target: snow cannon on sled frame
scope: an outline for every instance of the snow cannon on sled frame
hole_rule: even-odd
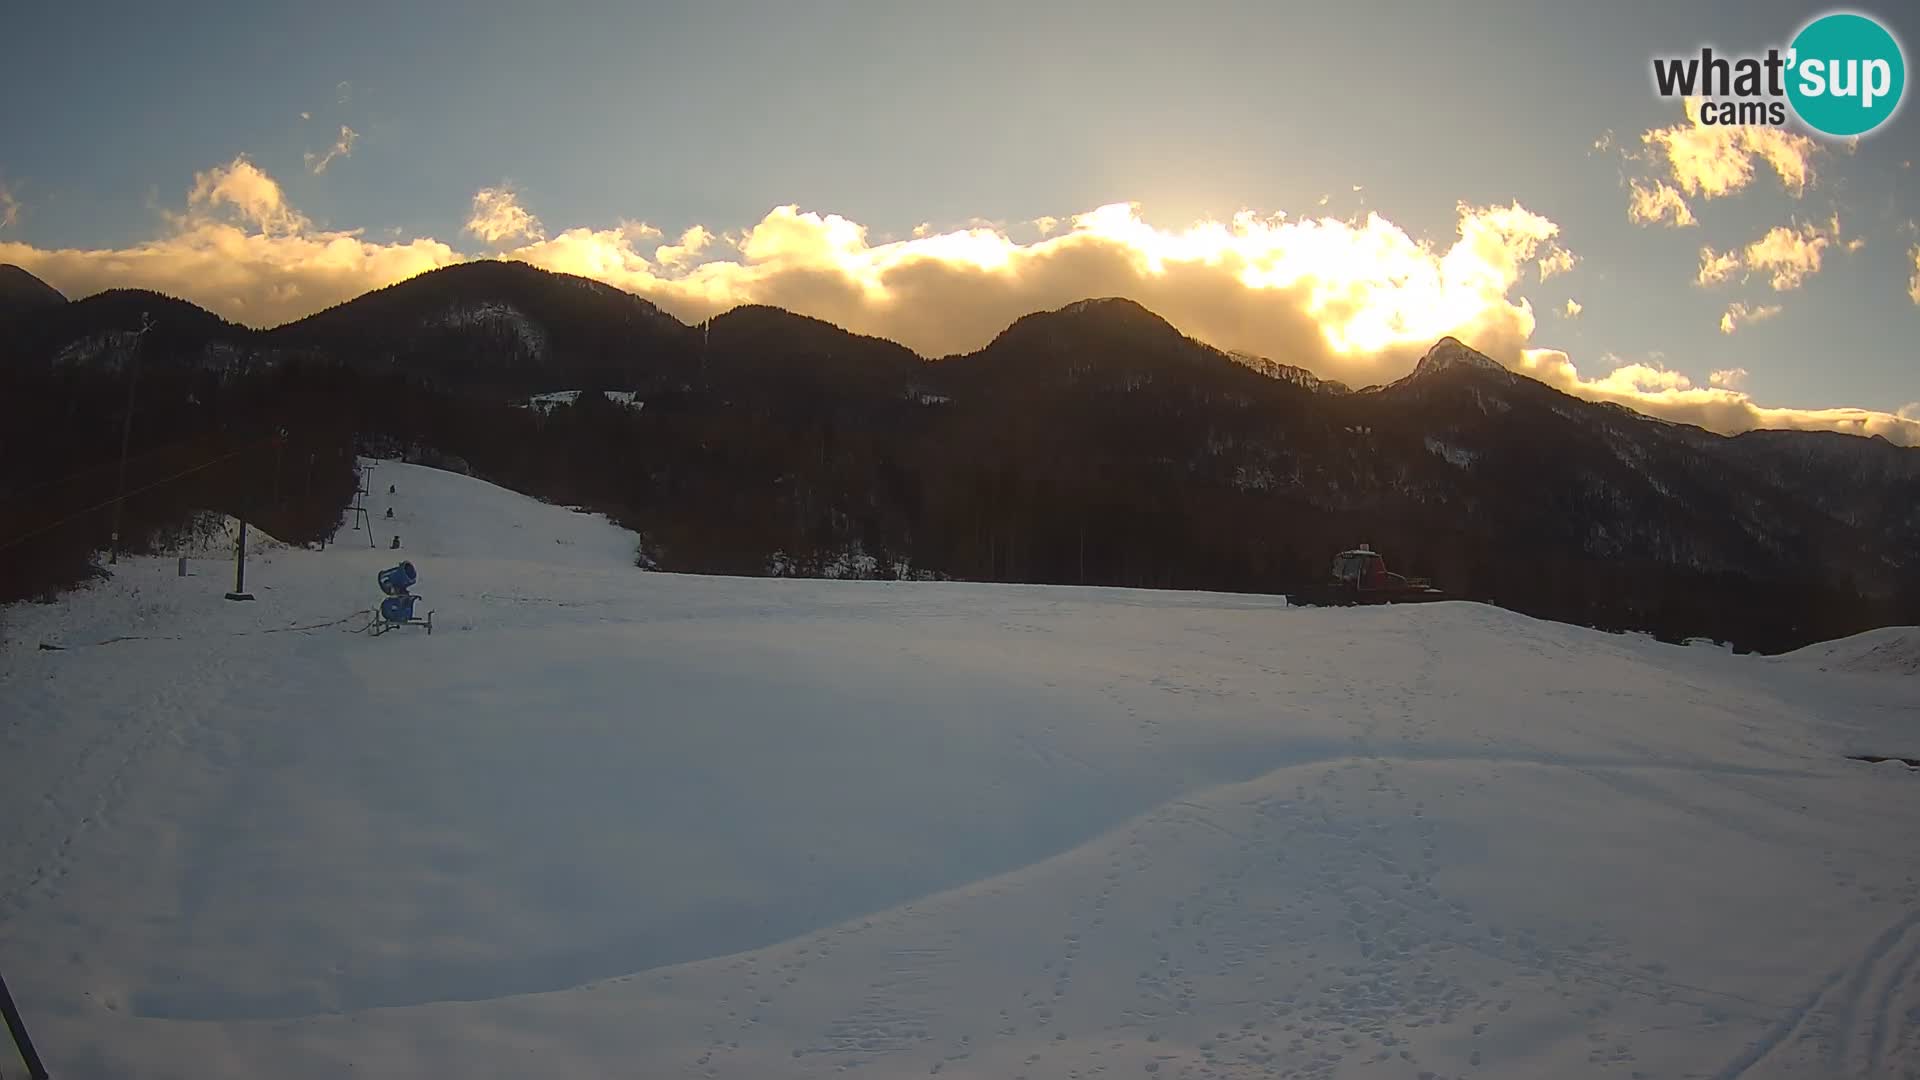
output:
[[[431,636],[433,625],[431,608],[422,618],[415,615],[415,605],[424,598],[409,591],[418,580],[417,572],[410,561],[404,561],[398,565],[379,572],[375,580],[385,597],[371,614],[368,629],[375,637],[403,626],[422,626]]]
[[[1366,543],[1357,547],[1340,553],[1333,559],[1329,580],[1288,594],[1288,604],[1302,606],[1340,606],[1431,602],[1459,598],[1433,586],[1428,579],[1407,577],[1388,570],[1385,559]]]

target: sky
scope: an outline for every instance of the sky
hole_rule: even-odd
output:
[[[696,5],[352,4],[269,6],[41,4],[11,13],[0,92],[0,261],[19,264],[75,298],[118,285],[160,289],[251,325],[272,326],[435,267],[470,258],[509,257],[609,281],[691,322],[744,302],[772,302],[936,355],[977,349],[1017,316],[1089,296],[1130,295],[1196,337],[1362,385],[1398,377],[1446,333],[1567,391],[1730,432],[1758,426],[1829,428],[1920,441],[1920,116],[1910,103],[1877,131],[1850,143],[1795,127],[1702,127],[1684,102],[1654,93],[1652,57],[1781,47],[1824,6],[1780,3],[1248,4],[720,2]],[[1864,8],[1904,42],[1920,42],[1920,14],[1890,4]]]

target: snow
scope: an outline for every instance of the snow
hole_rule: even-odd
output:
[[[537,360],[545,357],[549,351],[548,337],[544,328],[513,305],[501,302],[483,302],[475,304],[451,306],[440,315],[437,321],[442,326],[461,329],[499,329],[503,327],[514,337],[526,356]]]
[[[169,537],[163,547],[167,554],[197,559],[218,559],[231,561],[234,557],[241,522],[230,515],[212,512],[201,512],[194,515],[178,535]],[[247,527],[247,548],[250,557],[264,554],[287,545],[250,523]]]
[[[1813,666],[1820,670],[1893,675],[1920,679],[1920,627],[1885,627],[1837,640],[1808,646],[1777,658],[1782,663]]]
[[[1452,337],[1443,337],[1424,355],[1408,378],[1418,377],[1455,367],[1473,368],[1497,375],[1509,381],[1513,378],[1511,372],[1503,365]]]
[[[1282,1077],[1895,1076],[1920,1060],[1920,857],[1901,825],[1920,816],[1920,780],[1846,754],[1920,755],[1920,681],[1596,633],[1470,604],[1299,610],[1260,596],[947,583],[710,579],[638,571],[633,533],[457,475],[383,461],[369,485],[373,536],[346,528],[325,551],[278,548],[248,563],[255,604],[225,603],[224,566],[124,559],[114,579],[62,601],[0,612],[0,960],[48,1065],[58,1077],[436,1076]],[[375,599],[374,572],[404,557],[415,563],[436,631],[351,634]]]
[[[532,395],[523,407],[543,413],[549,413],[557,406],[575,404],[583,391],[577,389],[556,391]],[[644,408],[645,402],[637,398],[637,391],[601,391],[603,397],[609,401],[637,411]]]
[[[1451,444],[1430,435],[1425,437],[1425,446],[1429,452],[1440,457],[1456,467],[1464,469],[1470,468],[1478,456],[1474,451]]]

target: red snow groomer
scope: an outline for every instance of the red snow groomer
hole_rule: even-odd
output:
[[[1289,603],[1311,606],[1432,602],[1454,598],[1422,578],[1411,578],[1389,571],[1383,557],[1366,543],[1340,553],[1333,560],[1329,580],[1288,595]]]

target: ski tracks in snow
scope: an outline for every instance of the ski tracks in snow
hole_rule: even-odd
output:
[[[1920,987],[1914,980],[1920,969],[1920,910],[1910,911],[1875,937],[1852,964],[1831,974],[1715,1075],[1713,1080],[1739,1080],[1765,1065],[1785,1076],[1803,1072],[1811,1063],[1779,1061],[1788,1048],[1808,1039],[1822,1047],[1817,1073],[1834,1077],[1869,1077],[1903,1075],[1894,1072],[1916,1041],[1916,1020],[1920,1020]]]

